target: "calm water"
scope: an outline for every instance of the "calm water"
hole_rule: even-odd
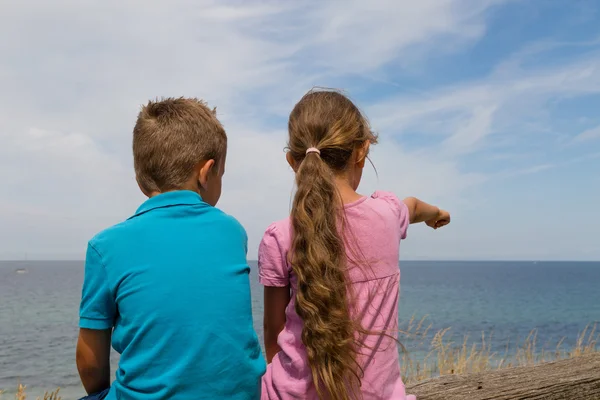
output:
[[[534,328],[538,328],[538,342],[550,346],[565,336],[565,345],[572,345],[578,334],[588,324],[600,321],[600,263],[464,262],[402,262],[401,320],[408,320],[413,314],[417,319],[427,315],[433,332],[450,326],[457,339],[468,333],[476,339],[482,331],[493,332],[496,350],[504,352],[507,341],[522,340]],[[35,398],[44,389],[60,387],[64,399],[72,399],[84,394],[78,379],[74,358],[75,343],[77,334],[78,306],[83,273],[83,262],[0,262],[0,387],[8,390],[7,399],[19,380],[29,387],[30,398]],[[252,281],[255,325],[262,341],[262,293],[253,270]],[[20,275],[14,271],[24,267],[28,272]],[[411,352],[411,340],[403,341]]]

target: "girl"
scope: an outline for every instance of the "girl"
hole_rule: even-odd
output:
[[[297,187],[290,218],[272,224],[267,230],[259,248],[259,280],[265,286],[264,297],[265,308],[264,321],[266,355],[269,363],[262,385],[262,399],[416,399],[407,395],[401,379],[397,343],[399,284],[400,275],[398,265],[400,240],[405,238],[409,223],[423,222],[436,229],[450,223],[449,213],[413,198],[399,200],[392,194],[379,191],[367,198],[357,193],[370,145],[378,140],[357,107],[346,96],[334,91],[310,91],[296,104],[289,118],[289,140],[286,158],[296,175]]]

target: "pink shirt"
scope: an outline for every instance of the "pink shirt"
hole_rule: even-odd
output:
[[[345,237],[349,261],[349,278],[354,293],[357,297],[357,310],[354,318],[360,318],[363,328],[373,331],[384,331],[397,338],[400,271],[398,267],[400,240],[405,238],[409,222],[408,208],[393,193],[377,192],[370,197],[364,197],[355,202],[345,205],[346,221]],[[287,261],[287,254],[291,246],[291,227],[289,218],[272,224],[267,230],[259,248],[259,281],[266,286],[282,287],[291,285],[291,300],[286,309],[286,325],[277,338],[281,350],[268,366],[262,382],[262,399],[317,399],[305,348],[301,339],[303,323],[295,310],[295,296],[297,285],[297,278]],[[401,379],[397,342],[384,335],[369,335],[366,340],[366,345],[361,351],[360,362],[364,370],[361,389],[364,399],[383,399],[414,400],[414,396],[407,396]],[[364,265],[357,265],[350,260],[358,253]]]

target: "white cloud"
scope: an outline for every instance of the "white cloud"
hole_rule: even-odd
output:
[[[0,170],[0,180],[3,184],[3,190],[0,196],[0,254],[8,258],[20,258],[26,255],[33,257],[71,257],[75,254],[80,255],[88,239],[97,231],[128,216],[142,199],[136,185],[132,170],[124,163],[105,151],[87,135],[76,133],[59,133],[31,127],[12,136],[0,136],[0,156],[2,163]]]
[[[418,96],[413,94],[394,97],[371,106],[368,110],[372,118],[380,123],[380,128],[397,133],[407,134],[415,129],[422,133],[445,138],[441,145],[445,151],[458,153],[473,152],[483,145],[482,141],[495,131],[503,133],[502,140],[507,140],[507,134],[523,139],[527,137],[527,128],[531,127],[532,118],[536,118],[535,123],[541,125],[551,123],[546,119],[538,118],[540,111],[553,100],[600,93],[600,69],[598,62],[599,56],[595,54],[590,57],[576,60],[568,64],[548,68],[540,67],[530,70],[520,70],[511,75],[501,74],[493,74],[485,79],[435,90],[425,96]]]
[[[490,106],[484,107],[478,106],[473,108],[471,117],[463,123],[456,131],[442,143],[442,146],[448,149],[448,151],[456,153],[470,152],[483,138],[489,134],[491,130],[493,117],[496,110],[496,106]]]
[[[324,8],[310,6],[307,32],[309,40],[304,43],[318,56],[318,62],[339,72],[358,73],[368,73],[389,62],[401,62],[403,56],[409,56],[409,52],[402,51],[409,47],[414,52],[421,54],[420,50],[411,48],[415,46],[435,46],[438,51],[446,51],[456,43],[463,43],[477,39],[485,32],[483,13],[494,3],[489,1],[469,1],[425,0],[417,2],[401,1],[365,1],[354,0],[346,2],[341,7],[339,2],[323,2]],[[311,35],[311,31],[316,31],[316,35]],[[438,40],[443,36],[443,44]]]
[[[381,68],[412,69],[433,53],[455,51],[477,41],[485,34],[487,13],[501,1],[459,0],[312,2],[150,1],[28,1],[6,3],[0,16],[0,143],[0,228],[0,258],[18,257],[25,252],[38,257],[81,257],[87,240],[97,231],[130,215],[143,199],[134,181],[130,151],[131,131],[139,105],[156,96],[198,96],[216,106],[230,137],[230,151],[221,207],[239,218],[249,231],[252,258],[265,226],[288,213],[294,177],[284,161],[285,117],[299,96],[313,85],[351,87],[352,76],[374,81],[387,79]],[[458,213],[471,202],[465,194],[489,178],[484,173],[462,167],[460,156],[481,149],[498,131],[524,120],[527,111],[553,97],[600,92],[600,73],[595,57],[562,66],[531,71],[520,68],[493,74],[488,79],[432,90],[427,97],[405,95],[363,105],[375,128],[381,132],[381,144],[374,148],[373,157],[380,179],[368,171],[363,191],[382,189],[441,202]],[[432,144],[411,150],[396,141],[395,134],[407,134],[413,129],[432,136]],[[444,257],[459,252],[450,239],[433,257]],[[411,256],[428,256],[427,243],[414,246]]]
[[[585,142],[590,140],[599,139],[600,139],[600,124],[599,126],[592,128],[586,130],[576,136],[574,140],[577,142]]]

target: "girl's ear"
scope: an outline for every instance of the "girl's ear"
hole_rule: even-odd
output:
[[[288,163],[295,173],[296,171],[297,173],[297,167],[296,163],[291,154],[292,153],[288,151],[286,154],[286,159]]]
[[[360,168],[364,168],[367,156],[368,156],[370,145],[370,141],[366,140],[363,145],[358,148],[356,162],[358,167]]]

